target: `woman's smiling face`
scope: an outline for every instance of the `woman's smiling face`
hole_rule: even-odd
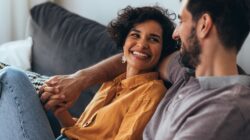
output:
[[[146,21],[138,24],[133,27],[129,32],[126,38],[123,48],[124,52],[124,56],[126,57],[128,67],[131,68],[138,70],[139,73],[147,72],[152,71],[152,70],[158,63],[159,59],[161,55],[163,40],[163,31],[161,25],[157,22],[153,20],[148,20]]]

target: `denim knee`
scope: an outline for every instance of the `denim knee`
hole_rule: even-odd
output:
[[[19,78],[24,79],[22,78],[27,78],[26,74],[22,71],[16,68],[8,66],[8,67],[3,68],[0,72],[0,76],[1,82],[9,82],[13,81],[14,82],[18,82],[18,80]]]
[[[38,137],[41,139],[54,139],[54,137],[50,126],[40,102],[39,98],[33,86],[26,75],[22,71],[12,67],[7,67],[0,71],[0,80],[2,89],[0,93],[3,98],[0,97],[0,112],[10,112],[8,113],[0,113],[0,128],[1,132],[5,131],[5,133],[0,133],[0,139],[6,136],[10,137],[9,139],[19,138],[23,137],[25,139],[37,139]],[[14,134],[11,133],[13,129]]]
[[[12,85],[17,85],[26,81],[29,82],[29,79],[28,79],[26,74],[20,70],[16,68],[12,67],[6,67],[1,70],[0,71],[0,96],[1,98],[2,91],[4,87]]]

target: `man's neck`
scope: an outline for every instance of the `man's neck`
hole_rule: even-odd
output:
[[[237,64],[236,57],[237,59],[237,54],[235,50],[231,49],[232,50],[225,49],[222,45],[213,43],[214,46],[204,46],[202,52],[202,53],[200,56],[201,63],[196,67],[196,69],[195,73],[196,77],[205,76],[221,76],[238,75]],[[208,49],[206,51],[206,48],[210,48]],[[211,49],[211,47],[213,48],[215,49]]]

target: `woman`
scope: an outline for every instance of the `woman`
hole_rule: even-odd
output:
[[[156,6],[154,7],[146,7],[136,8],[128,7],[122,10],[117,19],[112,21],[109,25],[108,30],[118,46],[122,46],[124,55],[122,61],[127,68],[126,72],[109,82],[104,83],[81,116],[77,121],[66,111],[55,113],[58,119],[64,127],[62,130],[62,136],[57,139],[84,139],[88,140],[125,139],[133,139],[135,140],[142,139],[142,132],[146,124],[149,120],[161,98],[167,90],[162,81],[158,79],[158,73],[154,72],[157,65],[162,56],[165,56],[175,50],[175,49],[168,46],[174,46],[175,42],[171,39],[171,35],[174,29],[174,25],[167,15],[166,10]],[[39,106],[36,96],[32,101],[32,105],[27,102],[20,104],[16,99],[20,97],[14,97],[14,103],[16,100],[21,116],[15,119],[17,122],[4,127],[11,127],[20,130],[24,137],[19,139],[34,137],[36,139],[54,139],[44,116],[43,111]],[[15,81],[11,84],[2,80],[10,88],[11,94],[16,95],[18,91],[23,91],[31,93],[35,90],[28,90],[29,84],[24,75],[22,78],[25,87],[19,87],[13,90],[11,86]],[[10,77],[15,76],[16,70],[10,70],[5,76]],[[33,116],[38,115],[42,118],[38,120],[34,120]],[[0,107],[0,111],[8,107],[8,104]],[[32,114],[25,115],[25,109]],[[6,115],[0,115],[0,117],[7,119]],[[43,92],[48,92],[45,87]],[[29,94],[29,96],[35,96],[35,94]],[[1,92],[3,95],[8,93]],[[52,101],[56,98],[50,98]]]
[[[67,111],[56,115],[61,122],[66,127],[62,129],[63,134],[72,139],[132,139],[137,140],[142,139],[141,136],[143,129],[153,113],[159,101],[166,91],[166,89],[162,81],[158,79],[158,73],[154,72],[155,68],[158,63],[161,56],[164,56],[172,51],[168,46],[174,43],[171,38],[171,34],[174,28],[172,23],[164,14],[164,10],[158,7],[147,7],[137,8],[127,7],[119,14],[117,19],[112,21],[109,25],[108,30],[113,38],[119,46],[123,46],[123,63],[127,65],[127,69],[125,73],[119,76],[112,81],[103,84],[102,86],[77,122],[74,121]]]

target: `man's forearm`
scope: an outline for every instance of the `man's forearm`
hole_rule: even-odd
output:
[[[110,80],[114,78],[125,71],[126,67],[126,65],[122,64],[121,61],[122,54],[117,54],[94,65],[88,68],[80,70],[75,73],[76,75],[83,84],[82,87],[84,89],[96,84],[105,82]]]

